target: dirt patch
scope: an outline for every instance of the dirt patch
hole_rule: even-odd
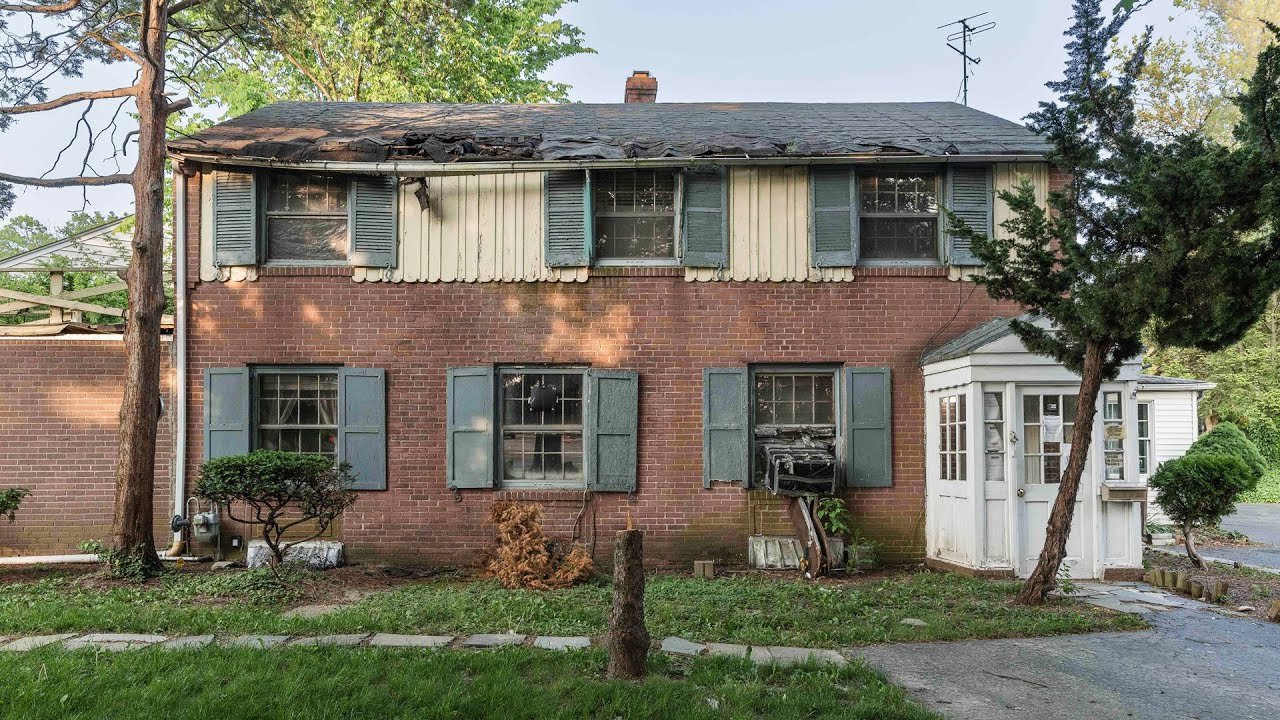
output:
[[[1265,613],[1270,605],[1280,599],[1280,575],[1247,568],[1238,568],[1217,563],[1207,563],[1205,570],[1195,569],[1186,556],[1175,556],[1147,550],[1145,554],[1146,567],[1153,569],[1184,571],[1194,580],[1206,585],[1219,581],[1228,583],[1227,601],[1222,605],[1233,610],[1242,606],[1251,606],[1255,609],[1247,614],[1265,621]]]

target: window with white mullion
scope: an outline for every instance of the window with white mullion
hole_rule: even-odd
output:
[[[1125,431],[1122,393],[1114,391],[1103,392],[1103,432],[1105,477],[1107,481],[1118,482],[1124,480],[1124,445]]]
[[[1023,448],[1024,480],[1025,484],[1055,484],[1061,482],[1061,475],[1070,453],[1070,440],[1074,427],[1077,399],[1076,394],[1025,394],[1023,398]]]
[[[1000,482],[1005,481],[1005,427],[1004,396],[1002,392],[984,392],[983,400],[984,435],[983,439],[985,454],[985,481]]]
[[[512,368],[502,370],[500,377],[501,409],[501,463],[503,483],[510,487],[581,487],[585,481],[583,471],[583,387],[584,373],[580,370],[562,370],[554,368],[524,369]]]
[[[944,396],[939,399],[939,478],[946,481],[963,481],[967,479],[967,399],[964,394]]]
[[[1137,409],[1137,434],[1138,470],[1140,477],[1147,477],[1151,471],[1151,449],[1152,445],[1151,432],[1152,401],[1138,402]]]

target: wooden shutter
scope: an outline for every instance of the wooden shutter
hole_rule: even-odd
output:
[[[232,367],[228,368],[206,368],[204,372],[204,459],[245,454],[250,451],[251,411],[250,398],[250,372],[248,367]]]
[[[589,370],[587,374],[587,394],[585,406],[584,441],[584,458],[588,488],[594,491],[634,492],[636,488],[638,429],[638,372],[630,370]]]
[[[213,172],[212,211],[214,262],[217,266],[245,266],[256,265],[258,261],[258,215],[255,172],[218,169]]]
[[[350,464],[357,479],[351,488],[359,490],[385,490],[387,486],[387,451],[385,377],[384,370],[368,368],[342,368],[339,373],[339,389],[340,407],[338,449],[340,461]]]
[[[991,167],[982,165],[953,165],[948,167],[948,208],[971,229],[989,236],[992,232],[992,182]],[[974,255],[969,239],[950,236],[948,240],[948,259],[950,265],[982,265],[981,261]]]
[[[350,183],[349,209],[351,240],[349,261],[352,266],[390,268],[397,265],[397,203],[398,179],[394,176],[355,176]]]
[[[856,265],[858,257],[856,191],[856,176],[853,168],[845,166],[815,166],[810,173],[810,229],[813,263],[814,267],[835,267]]]
[[[446,479],[449,488],[486,488],[494,486],[494,372],[491,366],[448,368],[447,374]]]
[[[546,172],[544,184],[545,226],[545,262],[548,267],[576,267],[590,264],[590,248],[593,241],[592,216],[592,198],[588,172],[579,170]]]
[[[683,193],[682,240],[682,261],[685,266],[722,268],[728,266],[727,189],[726,178],[722,168],[701,169],[689,168],[684,171]]]
[[[747,486],[749,478],[748,370],[744,368],[706,368],[703,372],[703,469],[704,487],[711,487],[712,482],[736,482]]]
[[[847,449],[845,461],[847,481],[850,487],[892,487],[892,436],[891,377],[889,368],[859,368],[846,368],[845,381],[848,424],[846,431]]]

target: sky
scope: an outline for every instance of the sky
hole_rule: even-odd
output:
[[[986,11],[980,22],[995,21],[995,28],[976,36],[970,52],[981,59],[970,80],[969,103],[976,108],[1018,121],[1048,97],[1043,83],[1060,75],[1064,56],[1062,32],[1069,26],[1070,3],[1065,0],[713,0],[581,0],[566,6],[559,17],[581,28],[595,53],[561,60],[551,68],[546,77],[572,85],[571,100],[587,102],[621,102],[625,78],[635,69],[649,70],[659,81],[658,102],[743,101],[858,102],[891,101],[958,101],[961,81],[960,57],[946,46],[946,35],[955,28],[936,29],[941,24]],[[0,165],[6,172],[39,174],[46,171],[76,123],[78,108],[24,119],[0,136]],[[14,212],[32,214],[51,226],[61,224],[68,213],[82,208],[85,196],[80,189],[20,189]],[[1196,18],[1173,9],[1171,0],[1159,0],[1134,23],[1150,23],[1162,34],[1185,35]],[[131,190],[126,186],[88,190],[89,210],[128,212],[131,208]],[[53,87],[53,93],[111,82],[129,83],[123,69],[92,68],[76,86]],[[133,157],[107,159],[113,152],[101,148],[94,156],[100,173],[131,168]],[[77,173],[82,147],[69,150],[55,175]],[[109,114],[105,105],[94,111]]]

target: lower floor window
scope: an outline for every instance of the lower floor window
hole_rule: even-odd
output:
[[[256,418],[255,433],[255,448],[262,449],[325,455],[336,459],[338,424],[338,374],[336,370],[260,370],[255,373]]]
[[[754,408],[752,413],[754,482],[784,494],[824,493],[833,491],[836,470],[835,441],[836,436],[835,409],[836,374],[834,370],[815,371],[761,368],[753,373]]]
[[[583,460],[583,370],[544,369],[530,370],[512,368],[501,371],[501,479],[506,486],[582,487],[584,483]]]

